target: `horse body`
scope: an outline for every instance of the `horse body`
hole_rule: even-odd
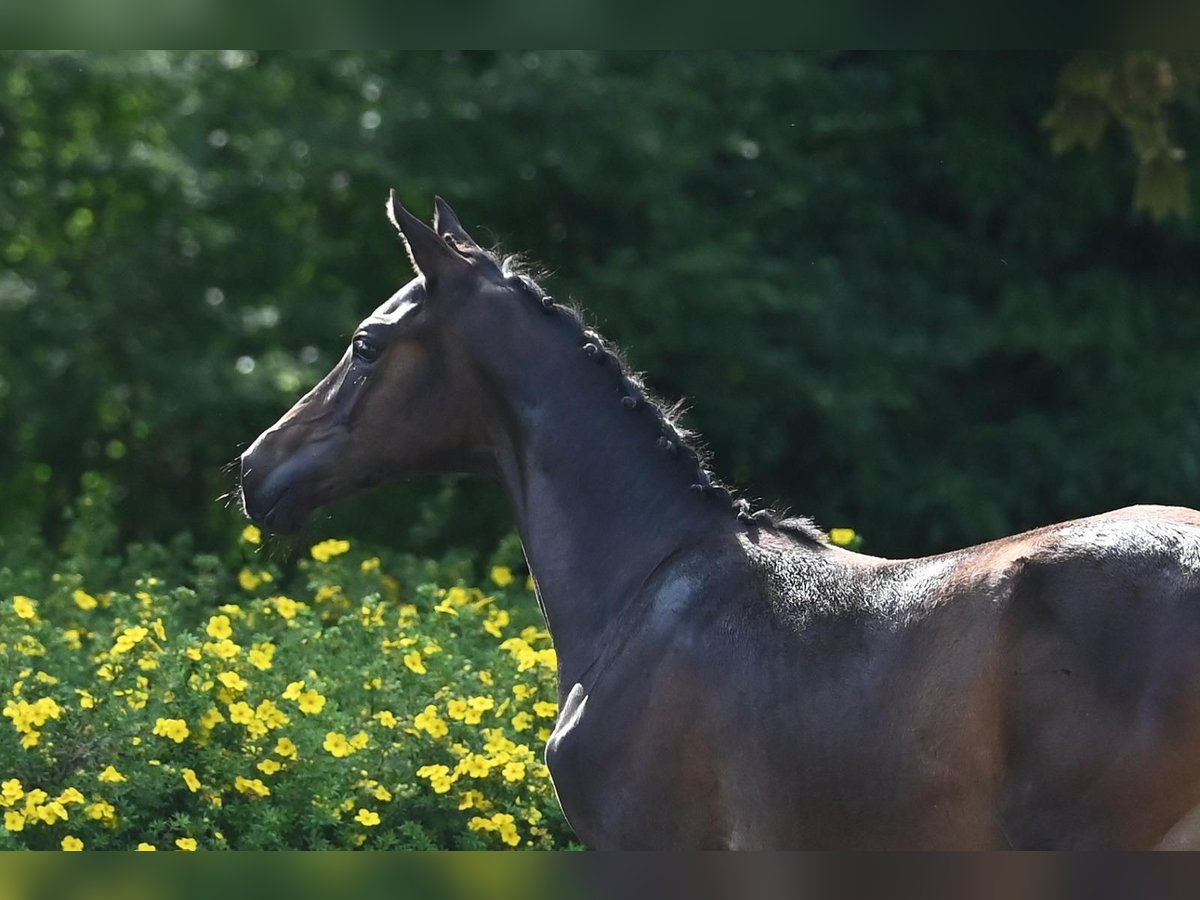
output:
[[[440,199],[433,231],[393,202],[391,213],[420,275],[363,322],[342,362],[242,456],[242,494],[247,514],[274,530],[292,530],[316,507],[371,483],[424,471],[469,471],[497,478],[509,498],[559,659],[560,711],[546,757],[567,818],[590,847],[925,848],[1200,846],[1200,780],[1200,512],[1146,506],[1058,525],[949,554],[914,560],[880,560],[836,548],[812,525],[750,511],[710,478],[685,438],[596,335],[473,242]]]
[[[641,615],[626,625],[636,636],[566,692],[563,712],[547,753],[567,818],[590,845],[601,847],[825,847],[951,848],[1155,846],[1200,799],[1200,514],[1190,510],[1140,507],[1055,526],[941,556],[903,561],[878,560],[826,546],[816,549],[767,532],[731,536],[723,550],[698,548],[649,587]]]

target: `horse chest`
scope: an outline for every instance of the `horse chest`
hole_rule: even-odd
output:
[[[567,696],[546,749],[546,758],[561,805],[572,827],[588,846],[595,848],[724,847],[725,822],[718,803],[719,793],[707,742],[697,740],[684,722],[686,710],[663,710],[662,699],[651,690],[627,690],[619,696],[601,689],[586,693],[581,685],[575,685]]]

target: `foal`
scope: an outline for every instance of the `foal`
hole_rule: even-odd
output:
[[[246,514],[276,532],[295,530],[315,508],[366,486],[419,473],[462,471],[497,478],[511,503],[560,663],[560,714],[545,754],[565,813],[582,840],[596,848],[1066,848],[1200,846],[1200,513],[1182,508],[1138,507],[1049,527],[945,555],[893,562],[831,546],[810,522],[752,512],[711,479],[685,437],[599,338],[533,283],[478,246],[439,197],[432,230],[401,206],[392,194],[388,208],[418,275],[362,322],[338,365],[242,455],[241,484]]]

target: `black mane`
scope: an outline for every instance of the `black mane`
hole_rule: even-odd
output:
[[[561,316],[582,341],[582,350],[596,362],[610,361],[624,392],[621,402],[632,408],[644,405],[650,412],[659,432],[658,448],[678,458],[693,476],[692,489],[725,505],[744,522],[791,535],[813,543],[826,543],[826,535],[810,518],[797,516],[786,516],[769,508],[753,509],[749,501],[736,495],[733,489],[719,481],[708,467],[709,455],[694,432],[682,426],[679,421],[684,404],[665,405],[646,388],[641,375],[628,366],[620,350],[585,323],[583,312],[574,306],[556,303],[538,284],[530,268],[520,255],[492,255],[503,274],[545,313]]]

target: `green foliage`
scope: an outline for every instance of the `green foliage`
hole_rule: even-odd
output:
[[[0,849],[41,848],[133,849],[144,843],[162,849],[565,847],[570,840],[541,753],[556,711],[555,656],[526,586],[506,566],[494,565],[480,590],[464,562],[367,555],[343,540],[318,542],[289,575],[263,557],[256,529],[246,529],[234,562],[239,579],[214,580],[212,559],[186,560],[177,550],[144,546],[119,557],[93,559],[79,546],[65,569],[31,569],[22,548],[0,541],[0,692],[4,695],[0,740]]]
[[[1055,87],[1069,57],[856,54],[362,53],[6,53],[0,76],[0,483],[6,530],[43,528],[56,545],[65,529],[61,516],[85,471],[99,470],[111,481],[121,544],[192,532],[200,549],[221,550],[233,524],[217,498],[233,485],[221,468],[337,359],[354,324],[410,275],[381,207],[389,185],[426,213],[434,190],[448,197],[480,239],[527,251],[554,273],[548,288],[584,303],[662,395],[690,397],[691,424],[707,437],[725,478],[831,525],[855,523],[879,553],[925,553],[1135,501],[1196,503],[1200,480],[1200,413],[1193,358],[1199,335],[1196,225],[1180,219],[1159,225],[1128,214],[1129,170],[1140,166],[1138,204],[1158,216],[1180,211],[1178,148],[1196,144],[1195,98],[1174,56],[1168,93],[1136,63],[1125,82],[1150,87],[1124,110],[1072,75]],[[397,488],[339,507],[322,529],[427,553],[450,544],[490,548],[511,525],[496,491],[455,480]],[[1135,135],[1136,156],[1098,135],[1114,116]],[[1054,145],[1096,149],[1056,160],[1038,123],[1051,107]]]
[[[1078,146],[1095,151],[1111,119],[1128,133],[1138,164],[1133,206],[1136,211],[1148,213],[1155,221],[1187,217],[1190,209],[1189,182],[1185,151],[1171,136],[1167,121],[1168,109],[1182,99],[1195,100],[1195,88],[1200,82],[1200,65],[1193,54],[1134,52],[1101,54],[1093,53],[1080,55],[1067,66],[1061,75],[1059,96],[1053,109],[1045,117],[1042,124],[1050,131],[1053,151],[1061,155]]]

